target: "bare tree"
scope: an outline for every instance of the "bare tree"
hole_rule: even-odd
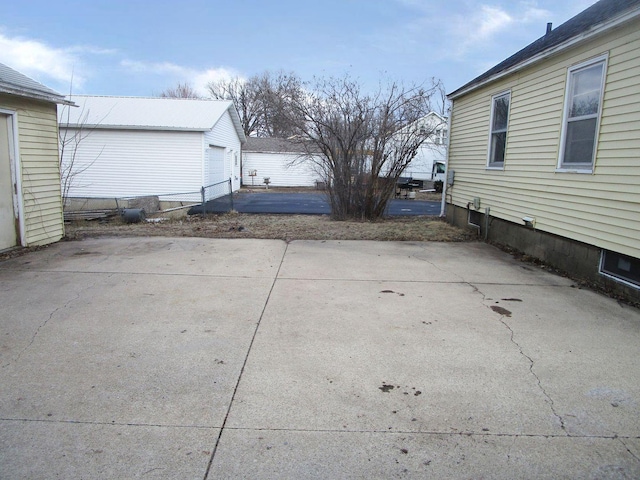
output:
[[[304,97],[303,82],[294,74],[281,71],[274,74],[265,72],[255,79],[258,85],[257,89],[260,100],[259,104],[262,108],[260,124],[260,136],[287,138],[295,133],[297,126],[303,119],[297,117],[291,107],[293,102],[299,102]]]
[[[425,140],[434,133],[434,129],[426,128],[418,121],[431,110],[430,100],[436,89],[436,85],[405,88],[394,81],[372,94],[366,93],[358,82],[345,77],[317,80],[305,96],[290,100],[295,118],[304,118],[303,122],[297,123],[297,137],[307,151],[307,160],[315,163],[316,169],[322,172],[327,186],[333,217],[337,219],[355,218],[373,220],[382,216],[390,199],[395,192],[397,180],[414,157]]]
[[[178,83],[176,87],[168,88],[162,92],[158,95],[162,98],[169,98],[192,99],[198,99],[202,98],[190,84],[186,83]]]
[[[238,77],[209,83],[208,89],[213,99],[232,100],[239,114],[245,135],[249,136],[272,137],[289,137],[294,131],[291,121],[294,116],[290,108],[290,101],[303,95],[302,83],[295,74],[280,72],[273,74],[268,72],[245,79]]]
[[[91,113],[83,107],[79,107],[70,105],[64,105],[60,113],[58,121],[59,126],[58,130],[59,144],[59,164],[61,180],[61,193],[63,204],[63,208],[67,208],[69,201],[69,194],[72,188],[77,186],[77,180],[79,176],[93,165],[98,159],[102,153],[104,146],[90,162],[82,163],[77,161],[79,149],[83,142],[104,119],[106,116],[90,125],[88,119]],[[72,124],[71,122],[71,108],[82,108],[75,121],[76,115]],[[73,79],[70,84],[69,95],[69,100],[73,100],[72,93]]]
[[[434,89],[435,103],[437,107],[437,112],[442,116],[447,117],[449,116],[450,104],[447,98],[446,90],[443,81],[434,77],[431,79]]]
[[[249,136],[258,134],[262,108],[260,104],[256,81],[252,78],[248,80],[236,76],[230,79],[226,79],[210,82],[207,86],[212,98],[220,100],[231,100],[238,112],[244,133]]]

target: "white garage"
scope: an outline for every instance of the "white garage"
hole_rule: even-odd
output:
[[[229,101],[158,98],[93,96],[73,96],[72,100],[80,107],[64,109],[59,115],[63,151],[62,166],[75,172],[64,196],[70,199],[105,199],[156,196],[162,201],[199,201],[201,188],[206,187],[206,200],[228,193],[229,184],[234,191],[240,188],[240,164],[241,146],[246,139],[233,103]],[[210,186],[226,182],[220,189]]]

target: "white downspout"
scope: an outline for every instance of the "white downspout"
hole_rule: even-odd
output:
[[[450,157],[450,150],[451,128],[452,118],[453,112],[454,102],[455,101],[451,100],[451,106],[449,114],[447,121],[447,129],[448,129],[446,145],[446,155],[445,174],[443,184],[443,189],[442,193],[441,206],[440,217],[442,218],[446,216],[446,195],[448,184],[448,177]]]

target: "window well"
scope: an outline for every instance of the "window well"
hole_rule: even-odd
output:
[[[610,251],[604,250],[602,252],[600,267],[600,273],[631,285],[636,288],[640,289],[640,259]]]

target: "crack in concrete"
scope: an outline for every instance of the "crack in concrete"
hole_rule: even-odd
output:
[[[529,361],[529,371],[536,381],[539,388],[548,401],[553,415],[559,420],[561,429],[568,435],[563,417],[558,413],[555,407],[555,402],[543,386],[539,377],[534,370],[534,360],[524,352],[521,345],[514,340],[514,331],[504,320],[505,316],[503,314],[498,320],[510,331],[510,341],[518,348],[521,355]]]
[[[17,363],[25,352],[32,346],[40,332],[52,319],[56,314],[58,312],[65,309],[73,302],[79,299],[82,294],[93,287],[96,282],[79,291],[77,291],[75,296],[67,301],[62,305],[54,309],[44,321],[36,329],[27,345],[21,350],[18,353],[13,359],[8,361],[8,363],[2,365],[2,368],[7,368],[12,364]]]
[[[552,412],[559,422],[562,430],[568,436],[572,436],[567,432],[564,419],[557,411],[555,407],[555,403],[553,399],[543,386],[540,378],[534,371],[535,362],[530,356],[525,353],[522,347],[514,338],[515,332],[505,320],[505,315],[500,315],[499,322],[510,332],[510,340],[518,349],[521,356],[527,359],[529,366],[529,372],[535,379],[539,389],[546,398]],[[466,283],[474,289],[474,293],[479,293],[483,298],[483,305],[486,300],[486,296],[477,286],[470,283]],[[490,307],[485,304],[485,307],[490,308]]]
[[[426,263],[434,268],[439,271],[449,273],[453,275],[458,278],[460,282],[468,284],[460,274],[447,270],[440,267],[435,263],[420,255],[414,255],[411,257],[422,262]],[[421,253],[426,255],[426,247],[421,248],[422,252]]]
[[[631,451],[631,449],[624,443],[623,439],[617,436],[615,438],[623,445],[626,450],[636,461],[640,462],[640,457],[639,457]]]

